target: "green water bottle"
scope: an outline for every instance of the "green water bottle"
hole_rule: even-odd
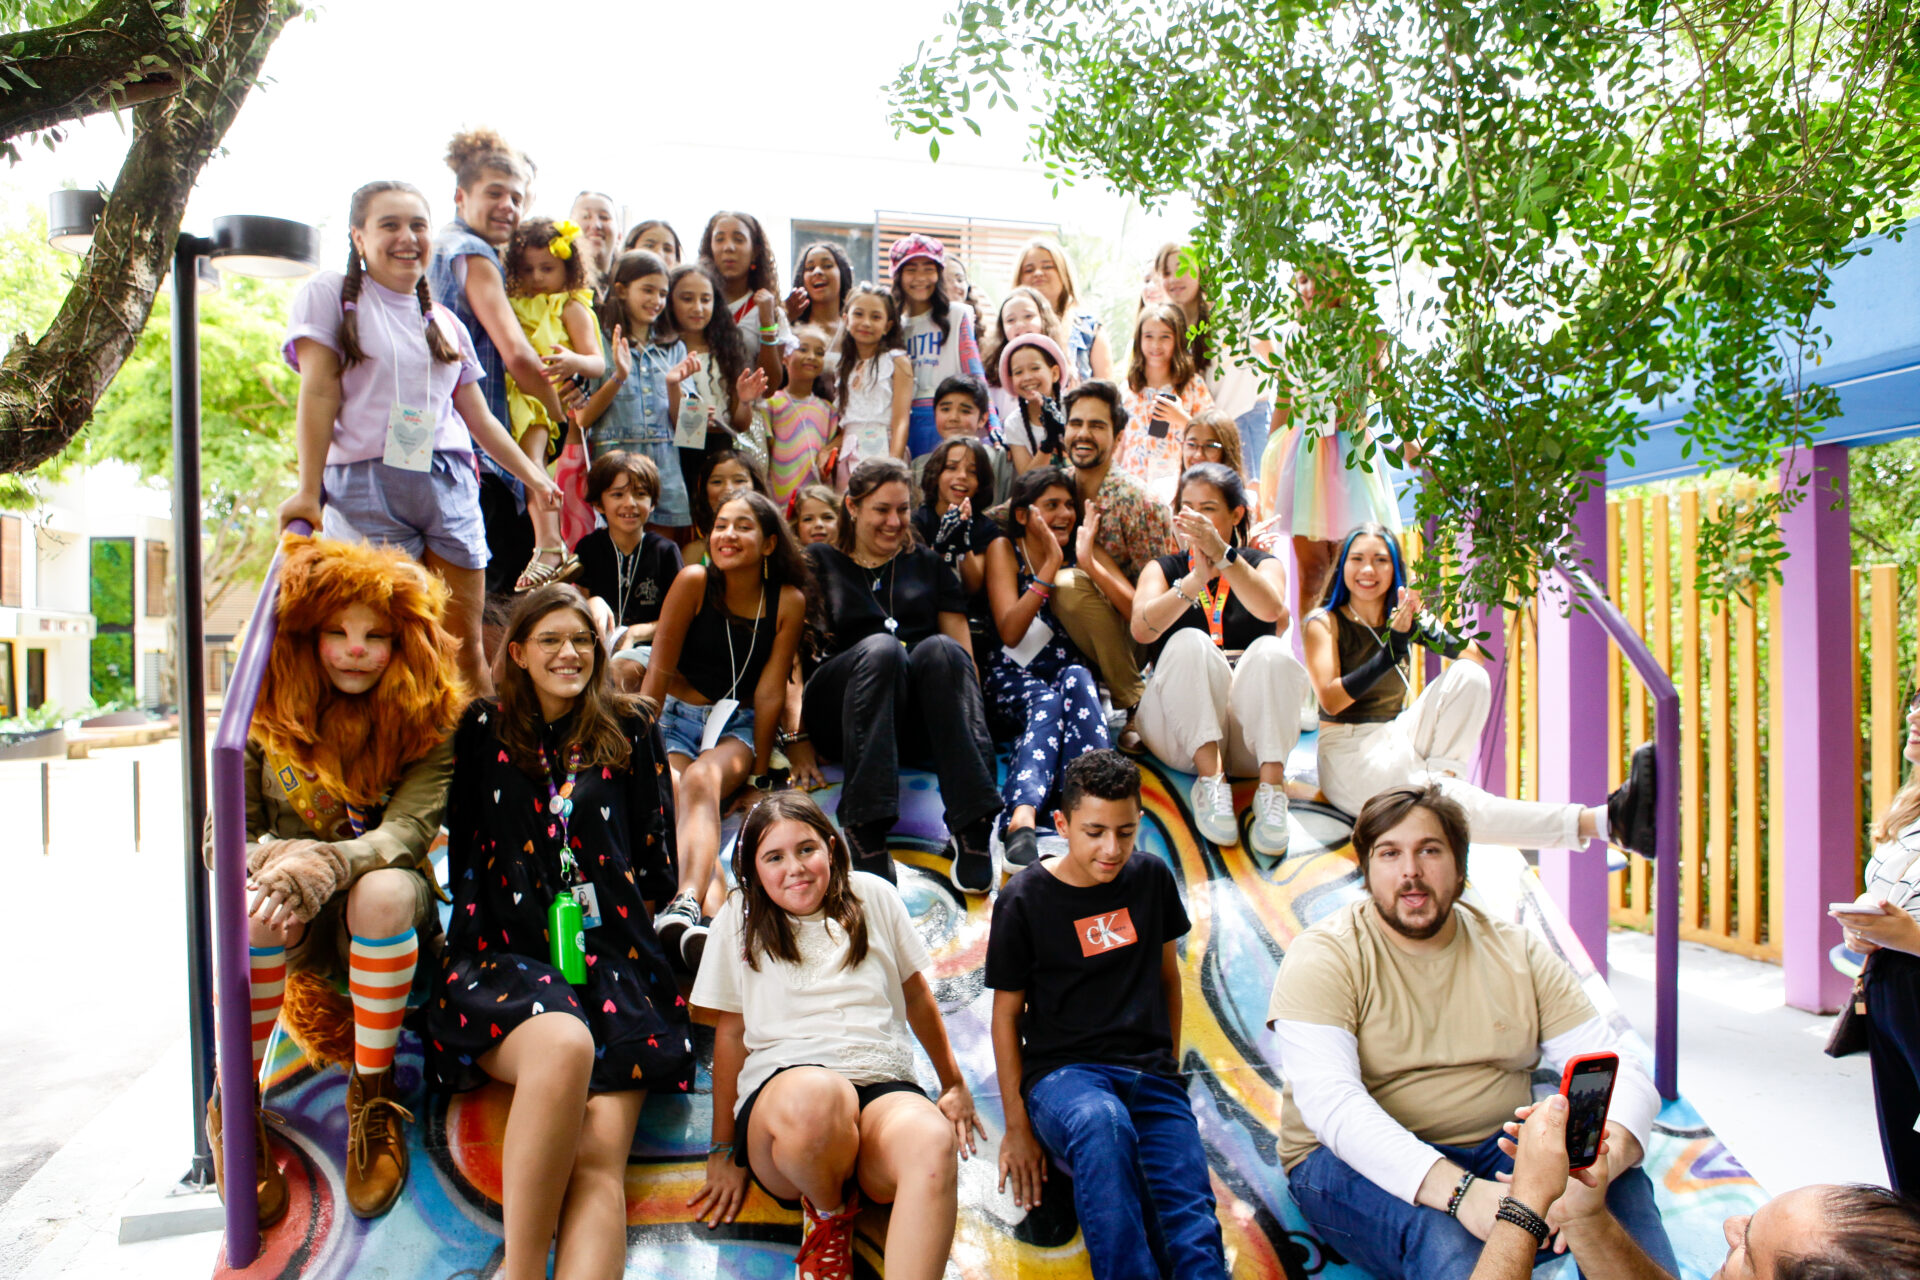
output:
[[[587,978],[587,967],[585,959],[583,913],[573,894],[564,892],[551,903],[549,914],[549,931],[551,962],[572,985],[584,984]]]

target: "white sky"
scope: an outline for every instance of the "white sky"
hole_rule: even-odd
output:
[[[922,137],[895,139],[887,122],[886,85],[919,43],[943,30],[938,0],[810,4],[756,0],[626,4],[420,3],[410,0],[328,0],[315,20],[293,22],[269,55],[266,86],[255,89],[226,138],[229,151],[206,166],[188,213],[187,227],[202,231],[220,213],[268,213],[326,227],[326,262],[344,256],[344,213],[349,191],[365,180],[395,177],[415,182],[430,196],[436,223],[452,216],[452,177],[441,159],[447,138],[461,126],[489,124],[539,164],[532,211],[560,216],[585,186],[610,191],[634,219],[665,215],[690,245],[715,208],[744,208],[765,222],[783,273],[790,273],[789,218],[869,222],[877,209],[1058,223],[1123,244],[1142,267],[1172,224],[1095,185],[1064,189],[1057,201],[1041,169],[1027,162],[1025,128],[1004,110],[977,140],[961,126],[933,164]],[[111,184],[127,145],[121,126],[109,115],[75,128],[55,152],[38,149],[0,180],[17,194],[5,216],[63,184]],[[552,46],[543,64],[524,57],[534,46]],[[984,280],[994,297],[1010,282]],[[754,71],[739,70],[746,49]]]

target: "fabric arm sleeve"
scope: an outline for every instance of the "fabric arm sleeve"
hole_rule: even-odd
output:
[[[1272,1024],[1279,1050],[1280,1064],[1303,1122],[1332,1153],[1372,1183],[1408,1204],[1413,1204],[1425,1175],[1443,1155],[1392,1118],[1370,1095],[1362,1082],[1356,1037],[1344,1028],[1302,1021],[1278,1020]]]
[[[349,867],[348,885],[370,871],[396,865],[426,870],[427,852],[444,816],[454,763],[454,736],[450,734],[433,751],[405,768],[384,807],[380,823],[358,837],[332,842]]]
[[[1396,668],[1394,656],[1388,647],[1383,646],[1373,650],[1361,663],[1341,676],[1340,684],[1350,698],[1356,699]]]
[[[1652,1127],[1662,1104],[1659,1094],[1638,1055],[1625,1045],[1603,1017],[1597,1016],[1541,1043],[1542,1064],[1558,1075],[1566,1062],[1579,1055],[1607,1051],[1618,1055],[1620,1063],[1608,1112],[1608,1119],[1620,1124],[1639,1141],[1643,1155],[1648,1151]]]
[[[1446,659],[1455,659],[1466,650],[1468,643],[1466,639],[1428,616],[1422,615],[1414,630],[1413,642]]]

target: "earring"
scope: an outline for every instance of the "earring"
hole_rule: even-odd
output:
[[[768,558],[763,556],[762,565],[762,571],[763,581],[768,580],[770,573],[768,566]]]

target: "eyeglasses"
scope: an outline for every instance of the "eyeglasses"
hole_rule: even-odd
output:
[[[563,646],[582,653],[591,653],[597,643],[596,638],[592,633],[583,631],[569,635],[542,634],[532,638],[532,643],[549,656],[559,653]]]
[[[1224,454],[1224,446],[1222,442],[1214,441],[1205,443],[1198,443],[1188,442],[1187,447],[1206,454],[1220,455]]]

